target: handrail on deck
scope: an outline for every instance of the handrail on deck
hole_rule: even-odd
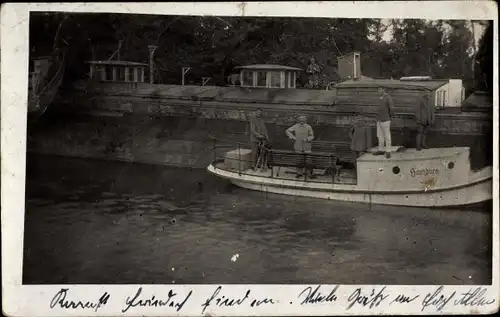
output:
[[[218,144],[219,139],[216,138],[210,135],[209,137],[213,140],[213,156],[212,165],[216,170],[218,163],[224,162],[226,158],[225,153],[221,155],[217,153],[217,149],[226,148],[230,147],[230,144],[236,145],[239,155],[242,149],[242,145],[247,145],[251,148],[252,144],[248,143],[226,140],[224,140],[220,143],[230,143],[222,145]],[[329,168],[336,168],[337,160],[335,155],[331,153],[321,152],[312,152],[310,153],[302,152],[304,165],[308,164],[307,162],[311,161],[315,157],[321,157],[326,158],[327,156],[330,160],[330,164]],[[294,153],[298,153],[292,150],[276,149],[272,149],[268,148],[268,150],[271,155],[274,153],[287,153],[285,152]],[[238,175],[253,175],[242,171],[242,159],[238,154],[238,169]],[[335,183],[335,173],[331,173],[331,180],[332,184]],[[305,181],[314,182],[318,182],[320,181],[307,180],[307,172],[303,175]],[[275,177],[272,169],[271,171],[271,177]],[[276,177],[279,179],[289,179],[287,178]]]

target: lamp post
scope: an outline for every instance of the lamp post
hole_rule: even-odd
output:
[[[155,51],[157,48],[158,47],[154,45],[150,45],[148,46],[149,52],[149,57],[150,75],[150,84],[153,84],[154,82],[154,67],[153,60]]]

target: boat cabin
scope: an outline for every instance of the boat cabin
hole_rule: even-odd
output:
[[[107,61],[89,61],[85,63],[90,64],[90,71],[89,75],[91,79],[96,79],[105,82],[134,82],[145,83],[145,68],[149,66],[148,64],[136,62],[124,61],[109,60]]]
[[[235,69],[239,70],[239,83],[241,87],[266,88],[278,88],[282,89],[287,88],[296,88],[296,83],[297,73],[302,69],[287,66],[264,64],[257,64],[255,65],[240,66],[235,68]]]

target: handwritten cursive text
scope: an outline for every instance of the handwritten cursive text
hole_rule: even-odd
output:
[[[370,295],[366,295],[362,294],[362,288],[357,288],[348,298],[349,306],[348,304],[347,310],[351,309],[355,304],[359,304],[366,307],[367,305],[371,310],[371,308],[379,306],[381,302],[385,300],[389,295],[386,295],[383,293],[386,287],[384,286],[380,291],[376,293],[374,288],[372,289]]]
[[[275,304],[274,300],[270,298],[266,298],[260,299],[250,298],[251,292],[249,288],[242,297],[231,297],[224,295],[220,294],[222,290],[222,286],[218,286],[212,295],[208,298],[205,301],[202,305],[202,315],[208,307],[212,305],[219,307],[232,307],[241,305],[244,303],[248,302],[251,307],[255,307],[266,304]]]
[[[333,302],[337,300],[337,298],[336,293],[339,287],[338,285],[333,288],[328,294],[329,295],[325,295],[320,292],[321,285],[319,285],[313,290],[310,286],[304,289],[298,296],[300,300],[303,295],[307,296],[302,300],[301,305],[308,304],[312,304],[328,302]]]
[[[487,289],[480,287],[477,288],[468,290],[466,293],[461,294],[460,298],[454,301],[455,306],[456,305],[469,306],[482,306],[489,305],[495,302],[495,299],[487,300],[484,296],[487,291]]]
[[[424,309],[430,306],[434,306],[435,307],[437,311],[441,311],[450,301],[454,296],[456,293],[455,291],[453,292],[448,296],[446,296],[442,294],[443,286],[439,286],[433,293],[428,293],[425,297],[422,302],[422,306],[421,311],[424,311]]]
[[[179,295],[171,290],[169,290],[167,294],[167,298],[162,299],[158,299],[155,295],[148,299],[138,299],[142,292],[142,286],[137,291],[133,298],[127,297],[125,303],[125,307],[122,311],[123,313],[127,311],[131,308],[139,306],[146,307],[161,307],[165,306],[174,308],[178,311],[180,311],[192,294],[192,290],[190,290],[188,294],[184,298]]]
[[[61,288],[55,295],[52,299],[50,303],[50,308],[55,308],[58,304],[61,308],[70,309],[85,309],[90,308],[97,312],[100,307],[106,304],[110,297],[110,295],[106,292],[99,298],[97,302],[92,302],[88,301],[84,302],[80,301],[66,300],[67,295],[69,288]]]
[[[419,297],[421,295],[417,295],[413,297],[409,297],[409,296],[402,294],[400,294],[390,302],[390,305],[394,303],[398,303],[401,304],[405,303],[409,303],[413,301]]]

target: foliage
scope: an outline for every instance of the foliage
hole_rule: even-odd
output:
[[[337,79],[336,68],[338,56],[353,51],[361,52],[363,74],[370,77],[385,78],[415,75],[430,75],[435,78],[461,78],[469,90],[474,88],[474,76],[480,76],[485,68],[483,60],[491,60],[492,35],[482,40],[478,55],[476,73],[473,72],[474,41],[469,21],[391,20],[389,24],[379,19],[341,19],[281,17],[277,18],[259,17],[161,16],[126,14],[66,14],[65,32],[61,32],[72,51],[68,80],[72,80],[85,75],[84,61],[92,59],[107,59],[111,57],[121,41],[120,59],[148,62],[148,45],[158,45],[155,55],[156,80],[161,83],[180,84],[181,67],[189,66],[193,69],[187,74],[187,83],[200,84],[202,77],[212,77],[212,84],[224,85],[226,75],[230,74],[235,66],[257,63],[281,64],[305,69],[310,57],[314,56],[321,67],[325,81]],[[30,37],[31,45],[40,47],[49,42],[64,14],[52,14],[38,13],[33,16]],[[299,86],[305,84],[306,79],[303,74],[298,80]],[[384,40],[386,32],[392,33],[392,39],[388,42]],[[477,79],[478,83],[485,85],[485,79]]]

